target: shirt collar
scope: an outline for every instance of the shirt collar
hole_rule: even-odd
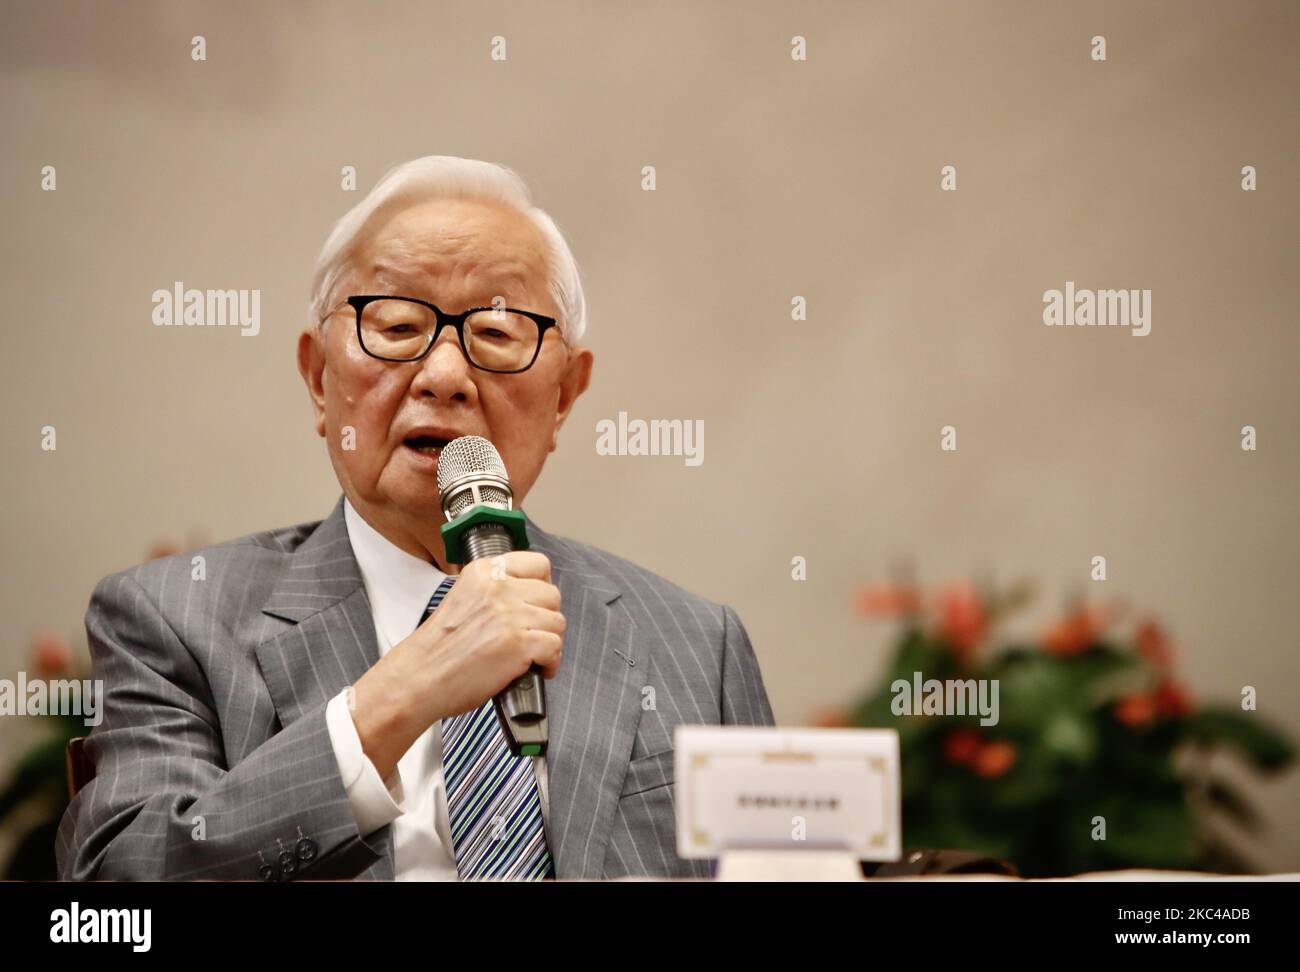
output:
[[[431,563],[416,557],[396,546],[366,521],[344,498],[344,517],[351,545],[359,567],[377,627],[383,634],[391,647],[408,637],[417,627],[423,612],[440,583],[447,575]]]

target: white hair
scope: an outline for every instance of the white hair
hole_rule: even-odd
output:
[[[449,156],[426,156],[392,167],[362,200],[335,223],[318,257],[313,277],[310,308],[313,320],[318,322],[332,309],[335,291],[345,278],[368,227],[380,216],[424,200],[439,198],[460,198],[502,202],[518,210],[536,225],[548,244],[549,290],[559,310],[558,324],[562,337],[572,346],[585,332],[585,301],[576,261],[567,242],[550,216],[532,203],[528,187],[513,170],[494,163]]]

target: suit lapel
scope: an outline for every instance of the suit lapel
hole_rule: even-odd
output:
[[[562,611],[567,621],[564,656],[556,677],[546,682],[549,739],[547,760],[550,810],[549,838],[558,878],[601,878],[607,847],[634,740],[647,668],[646,660],[634,654],[635,626],[621,598],[620,584],[584,563],[577,563],[564,547],[526,516],[530,547],[547,555],[552,565],[552,579],[562,594]]]
[[[372,612],[347,532],[341,497],[331,513],[289,558],[262,609],[263,613],[290,622],[290,626],[258,645],[255,653],[282,727],[286,727],[357,681],[379,658]],[[385,863],[376,877],[392,878],[395,868],[390,830],[381,837],[385,845]]]
[[[287,726],[355,681],[379,659],[372,617],[361,574],[348,539],[341,500],[330,514],[290,557],[262,611],[294,624],[257,646],[256,653],[282,725]]]

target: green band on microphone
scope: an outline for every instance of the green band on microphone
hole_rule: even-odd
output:
[[[478,504],[441,527],[448,562],[464,565],[467,561],[463,540],[464,531],[468,528],[488,523],[497,524],[508,530],[513,540],[514,550],[529,550],[525,519],[522,510],[508,510],[486,504]]]

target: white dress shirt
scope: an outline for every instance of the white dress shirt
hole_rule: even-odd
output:
[[[371,760],[365,756],[343,692],[327,704],[327,726],[359,830],[363,836],[392,823],[395,875],[398,880],[458,880],[451,838],[443,772],[441,725],[435,722],[400,759],[392,777],[383,782]],[[400,549],[366,522],[345,499],[344,508],[346,527],[371,606],[380,656],[414,632],[429,601],[446,574],[433,565]]]

